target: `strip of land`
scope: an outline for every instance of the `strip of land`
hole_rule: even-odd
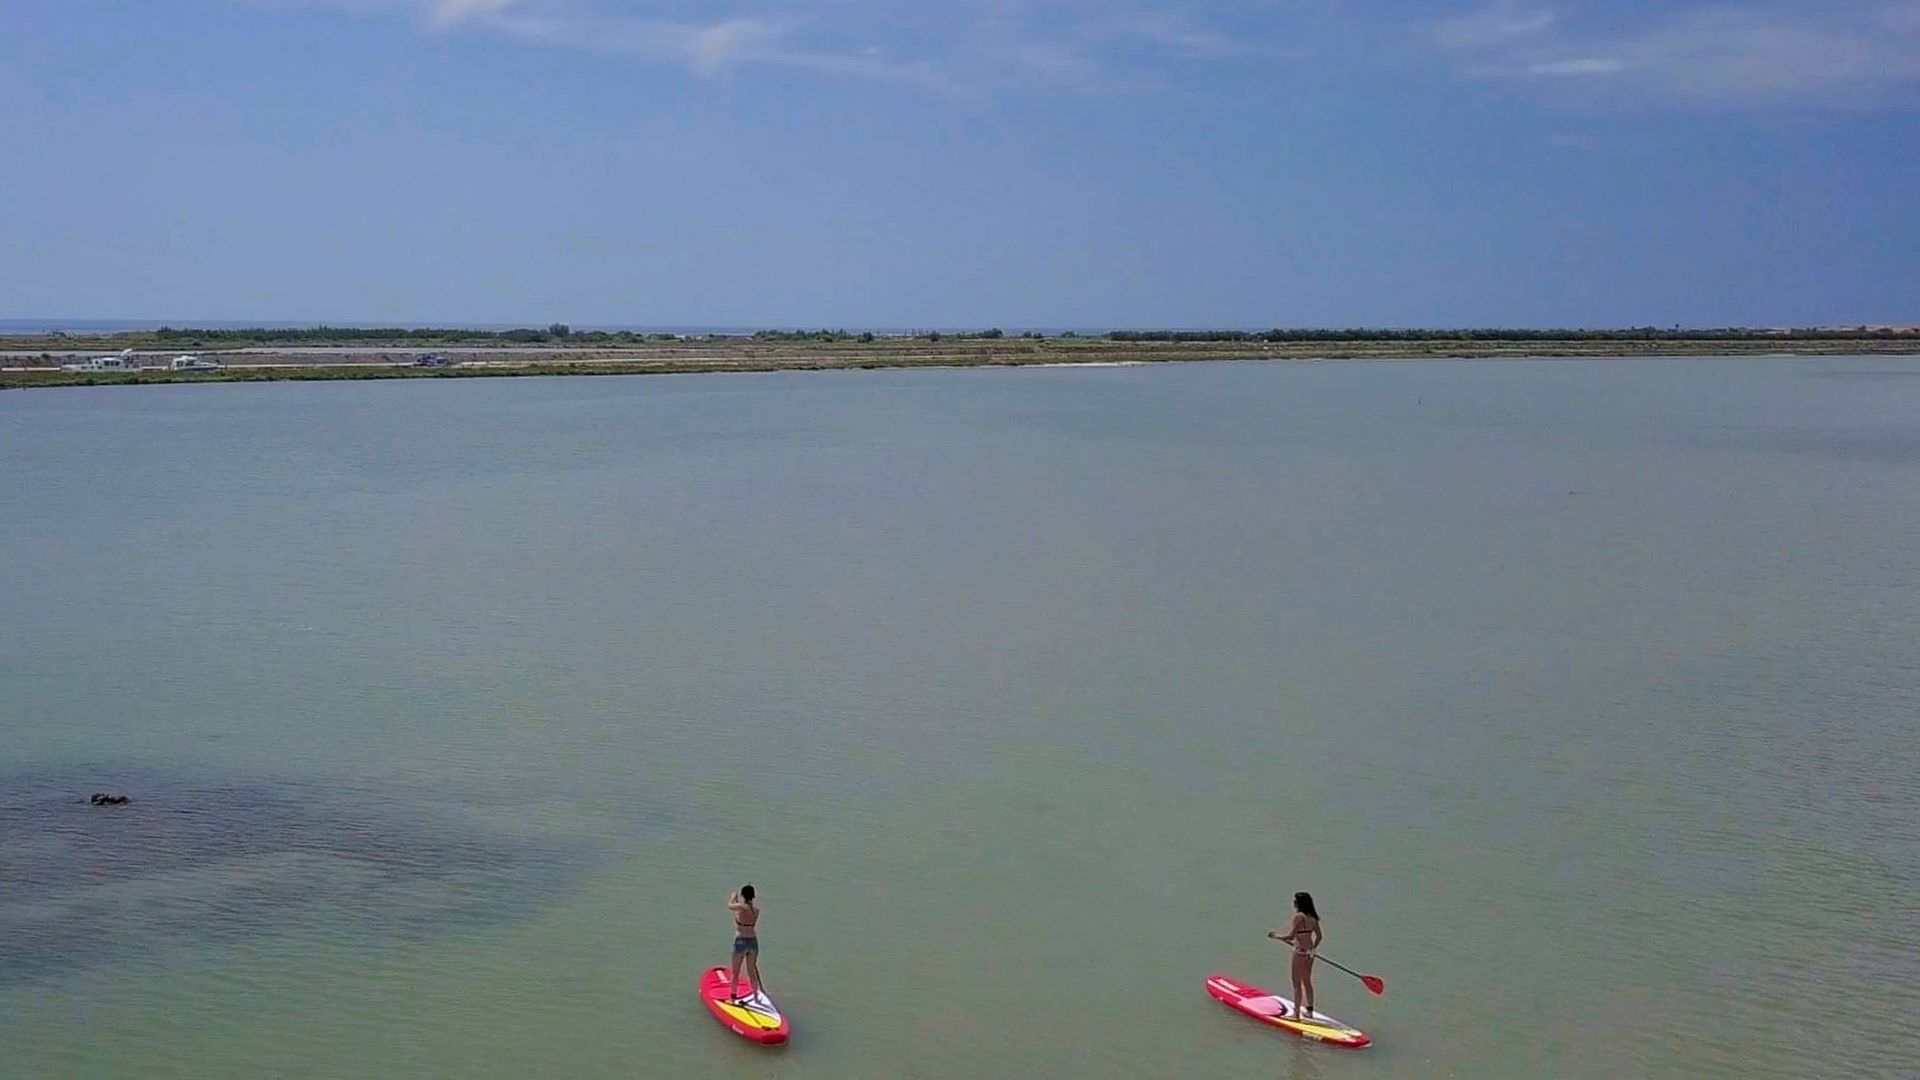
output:
[[[482,332],[453,330],[145,331],[96,336],[0,335],[0,389],[184,382],[647,374],[942,367],[1126,364],[1235,360],[1315,361],[1581,357],[1712,357],[1774,355],[1920,356],[1920,331],[1914,328],[1774,331],[1423,331],[1123,332],[1094,336],[1007,336],[995,331],[977,334],[876,335],[833,332],[772,332],[753,335],[691,335],[573,332],[557,326],[553,331]],[[67,369],[97,356],[127,352],[138,372]],[[168,370],[173,359],[187,354],[218,366],[212,370]]]

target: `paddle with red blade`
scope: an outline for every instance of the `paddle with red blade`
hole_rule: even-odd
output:
[[[1378,976],[1356,972],[1321,955],[1319,959],[1336,968],[1354,976],[1360,980],[1372,994],[1377,996],[1384,994],[1385,986],[1383,980]]]
[[[1315,954],[1319,960],[1328,964],[1359,979],[1371,993],[1377,996],[1384,994],[1385,987],[1384,980],[1375,975],[1357,972],[1326,957]],[[1275,932],[1267,935],[1271,938],[1278,940],[1280,936]]]

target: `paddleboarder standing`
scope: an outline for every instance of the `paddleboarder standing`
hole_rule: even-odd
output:
[[[742,965],[744,960],[751,985],[758,991],[765,991],[757,963],[759,948],[757,937],[757,923],[760,913],[755,903],[755,890],[753,884],[746,884],[732,894],[728,903],[736,931],[732,947],[731,968],[730,1001],[739,1001],[739,979]]]
[[[1311,895],[1303,891],[1294,893],[1294,913],[1288,930],[1284,935],[1278,930],[1270,931],[1268,937],[1284,942],[1292,946],[1291,977],[1294,999],[1302,1017],[1311,1017],[1314,1013],[1314,991],[1312,981],[1312,968],[1316,951],[1322,940],[1320,921]]]

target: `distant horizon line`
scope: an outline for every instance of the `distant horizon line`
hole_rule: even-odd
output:
[[[0,318],[0,334],[39,336],[73,332],[112,333],[149,331],[234,330],[442,330],[496,332],[564,325],[571,331],[614,333],[749,336],[759,333],[868,333],[898,337],[929,333],[970,334],[999,330],[1010,335],[1035,333],[1097,335],[1139,332],[1206,333],[1413,331],[1447,332],[1488,331],[1541,333],[1562,332],[1615,333],[1645,329],[1667,334],[1686,333],[1845,331],[1920,332],[1920,321],[1793,324],[1729,324],[1635,323],[1572,325],[1530,324],[1187,324],[983,325],[963,324],[882,326],[854,324],[679,324],[437,321],[246,319],[187,320],[173,319],[30,318]]]

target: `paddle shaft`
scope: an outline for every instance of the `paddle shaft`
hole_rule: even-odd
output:
[[[1370,991],[1377,995],[1384,993],[1384,982],[1376,976],[1365,975],[1317,953],[1311,954],[1316,958],[1362,981]],[[1268,935],[1276,940],[1280,940],[1272,934]]]
[[[1363,980],[1364,981],[1366,977],[1361,974],[1334,961],[1329,958],[1315,954],[1316,958],[1340,970]]]

